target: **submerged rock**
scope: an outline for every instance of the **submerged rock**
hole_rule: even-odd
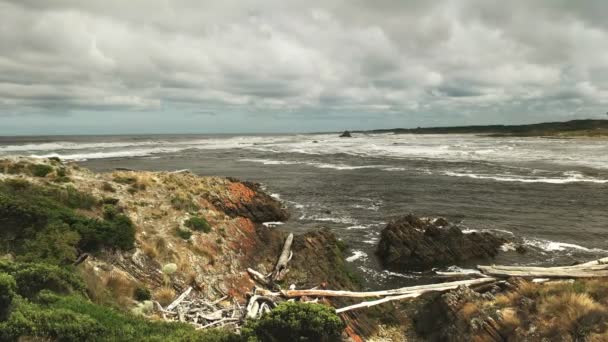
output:
[[[348,137],[348,138],[352,137],[351,133],[347,130],[345,131],[339,136],[343,138],[344,137]]]
[[[501,245],[507,241],[486,232],[476,232],[464,234],[460,228],[450,224],[444,219],[431,220],[419,218],[410,214],[389,223],[382,231],[377,253],[385,267],[398,270],[425,270],[444,265],[450,265],[468,260],[494,257],[498,252]]]

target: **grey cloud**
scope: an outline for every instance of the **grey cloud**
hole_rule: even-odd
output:
[[[524,1],[464,0],[418,1],[390,0],[368,1],[254,1],[136,0],[78,1],[0,0],[0,116],[34,113],[48,114],[111,111],[125,113],[146,111],[207,113],[207,108],[217,117],[234,113],[258,117],[264,113],[305,120],[305,113],[330,119],[400,117],[446,123],[492,119],[503,122],[516,122],[539,118],[592,116],[603,113],[608,102],[608,23],[604,18],[608,5],[604,0],[577,2],[564,0]]]

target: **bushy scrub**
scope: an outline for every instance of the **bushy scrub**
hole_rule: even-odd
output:
[[[73,209],[88,209],[99,204],[93,196],[78,191],[72,187],[62,188],[38,186],[22,180],[7,180],[0,183],[0,251],[14,253],[19,260],[32,261],[42,261],[55,264],[66,264],[72,262],[79,252],[94,252],[102,248],[113,248],[128,249],[133,247],[135,228],[130,219],[113,208],[104,208],[104,220],[90,218],[78,213]]]
[[[178,227],[175,231],[175,234],[179,237],[185,240],[189,240],[191,238],[192,234],[192,232],[191,231],[179,228]]]
[[[199,209],[198,205],[192,201],[193,200],[186,195],[177,195],[173,197],[172,197],[170,201],[173,208],[177,210],[191,211],[195,211]]]
[[[5,319],[8,315],[10,311],[12,302],[16,294],[15,292],[16,288],[16,283],[13,277],[8,274],[4,273],[0,273],[0,320]]]
[[[256,321],[248,321],[243,331],[244,335],[251,341],[278,342],[287,341],[311,341],[309,342],[337,341],[341,341],[341,334],[345,326],[341,319],[337,316],[333,308],[321,304],[307,303],[284,302],[270,312],[266,314]]]
[[[53,167],[43,164],[32,164],[28,167],[32,175],[36,177],[46,177],[49,173],[53,172]]]
[[[211,227],[205,218],[197,216],[194,216],[189,219],[185,222],[185,226],[192,229],[193,230],[197,231],[201,231],[205,233],[207,233],[211,231]]]
[[[73,293],[83,293],[85,288],[83,283],[78,276],[64,268],[52,265],[40,263],[25,263],[5,261],[0,261],[0,274],[5,274],[12,277],[16,283],[16,290],[18,294],[25,298],[32,299],[41,291],[45,289],[64,294]]]

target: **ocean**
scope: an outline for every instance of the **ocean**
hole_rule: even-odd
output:
[[[303,135],[185,135],[0,137],[0,155],[53,156],[75,161],[95,171],[106,172],[119,167],[154,171],[188,169],[199,175],[229,176],[261,183],[265,189],[289,208],[292,218],[277,228],[300,232],[321,227],[329,228],[350,246],[346,261],[360,274],[368,288],[385,288],[425,282],[431,275],[424,273],[399,273],[382,270],[374,254],[381,229],[393,218],[409,213],[427,217],[444,217],[459,224],[467,232],[488,230],[527,247],[528,253],[519,255],[509,243],[491,264],[564,265],[608,255],[608,140],[525,138],[501,138],[467,135],[354,134],[354,138],[339,138],[337,134],[307,134]],[[473,268],[471,264],[446,267],[452,270]]]

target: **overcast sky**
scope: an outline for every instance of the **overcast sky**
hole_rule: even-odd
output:
[[[280,1],[120,0],[89,1],[75,0],[0,0],[0,135],[25,134],[195,132],[284,132],[471,124],[522,123],[565,120],[575,118],[608,118],[608,0],[439,1],[369,0]]]

